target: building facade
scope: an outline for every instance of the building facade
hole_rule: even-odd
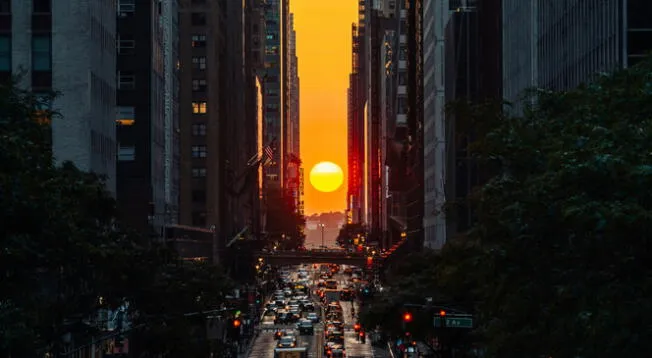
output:
[[[652,22],[647,15],[652,11],[652,3],[644,0],[610,0],[598,2],[582,2],[578,1],[560,2],[535,1],[525,4],[517,0],[505,0],[503,6],[503,18],[511,20],[503,22],[503,93],[506,99],[516,103],[522,91],[533,86],[561,90],[575,87],[581,83],[590,81],[598,72],[608,72],[633,65],[640,61],[651,48]]]
[[[176,64],[177,60],[177,8],[175,0],[160,5],[153,1],[139,2],[120,0],[117,15],[117,69],[118,83],[116,121],[118,142],[117,189],[118,202],[122,221],[138,231],[155,236],[162,236],[163,225],[176,223],[178,212],[178,145],[178,84]]]
[[[365,38],[367,30],[366,4],[365,0],[359,0],[358,23],[352,25],[352,69],[349,79],[349,87],[347,91],[347,153],[348,158],[347,209],[347,220],[352,223],[365,223],[366,217],[366,194],[365,125],[366,83],[367,52]]]
[[[286,25],[284,19],[286,0],[271,0],[264,3],[265,29],[265,53],[263,83],[265,112],[264,110],[265,124],[264,130],[265,144],[272,144],[275,148],[273,161],[266,168],[265,179],[267,188],[281,190],[283,186],[286,136],[285,129],[285,100],[284,96],[286,92],[284,75],[286,56],[286,50],[284,46]]]
[[[106,185],[111,194],[116,194],[116,137],[115,133],[116,85],[116,9],[111,2],[101,2],[85,0],[57,1],[45,0],[2,0],[0,4],[0,77],[7,79],[13,74],[20,74],[20,86],[33,90],[36,94],[56,91],[62,93],[50,106],[63,117],[52,122],[53,153],[57,162],[71,161],[81,170],[94,172],[107,177]]]
[[[290,24],[289,43],[289,57],[290,61],[289,78],[290,104],[288,118],[288,135],[289,139],[288,144],[288,152],[300,158],[300,84],[298,72],[298,59],[296,51],[297,47],[297,41],[296,32],[294,28],[294,14],[291,13],[289,18]]]
[[[180,151],[181,155],[180,178],[180,223],[184,225],[209,228],[219,232],[225,168],[220,149],[223,130],[220,115],[220,74],[222,62],[219,55],[219,49],[224,46],[224,10],[217,1],[209,1],[181,0],[179,11],[179,42],[180,72],[179,85]]]

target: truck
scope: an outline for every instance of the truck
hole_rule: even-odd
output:
[[[324,289],[324,298],[326,302],[327,303],[340,301],[341,297],[341,294],[339,290],[335,289]]]
[[[274,358],[308,358],[308,351],[306,347],[299,347],[297,348],[276,348],[274,351]]]

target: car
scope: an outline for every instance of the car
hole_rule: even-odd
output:
[[[296,340],[294,336],[289,335],[285,335],[280,338],[278,343],[277,346],[279,348],[292,348],[296,347]]]
[[[318,314],[314,312],[309,312],[311,313],[308,313],[306,318],[310,320],[310,321],[314,323],[318,323],[320,320],[320,318]]]
[[[290,330],[284,329],[280,329],[275,332],[275,339],[278,340],[285,336],[292,336],[293,334],[294,333]]]
[[[276,317],[274,321],[275,324],[285,324],[291,322],[293,319],[293,315],[290,313],[286,311],[279,311],[276,316]]]
[[[312,321],[305,319],[303,320],[302,320],[297,324],[297,328],[300,334],[314,335],[314,327]]]

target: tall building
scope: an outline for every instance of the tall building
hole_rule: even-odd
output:
[[[249,226],[251,222],[250,213],[251,203],[247,195],[250,191],[243,187],[244,183],[243,177],[247,171],[247,163],[249,158],[254,155],[255,127],[251,117],[246,117],[245,104],[245,86],[252,84],[245,79],[246,54],[244,46],[245,6],[243,1],[222,1],[224,15],[221,30],[224,35],[224,43],[219,48],[220,69],[219,82],[221,95],[219,96],[221,125],[219,149],[220,162],[224,164],[223,179],[221,191],[221,219],[218,232],[228,241],[239,232]]]
[[[476,133],[459,125],[454,115],[445,113],[445,104],[450,101],[464,99],[477,102],[488,99],[501,100],[501,0],[463,0],[449,1],[425,0],[424,5],[424,96],[424,184],[425,193],[424,212],[424,245],[439,250],[449,238],[469,228],[473,222],[473,214],[470,208],[464,205],[465,199],[472,189],[483,182],[484,177],[474,160],[468,156],[467,144],[475,140]],[[456,209],[445,212],[445,202],[457,204]]]
[[[446,223],[444,211],[446,200],[445,196],[446,160],[445,89],[445,30],[450,14],[448,0],[424,0],[424,53],[424,162],[425,166],[424,175],[425,188],[424,213],[424,242],[427,247],[438,249],[442,247],[446,239]]]
[[[414,250],[420,249],[423,244],[424,238],[423,220],[424,214],[424,173],[425,167],[423,159],[424,147],[424,122],[423,105],[424,101],[423,42],[423,0],[410,0],[405,2],[405,9],[407,13],[407,61],[408,77],[407,82],[408,114],[407,118],[408,130],[408,138],[405,156],[407,160],[406,177],[407,181],[406,194],[406,204],[407,226],[406,235],[410,248]]]
[[[366,66],[367,68],[365,39],[366,27],[366,11],[365,0],[359,0],[358,24],[352,24],[352,68],[349,80],[349,87],[347,91],[347,134],[348,176],[347,191],[347,221],[354,223],[365,223],[366,208],[365,203],[366,192],[365,139],[365,116],[364,111],[366,100]]]
[[[20,85],[31,89],[36,93],[45,93],[54,90],[62,93],[50,106],[62,115],[63,119],[55,119],[52,124],[53,153],[58,162],[71,161],[81,170],[94,172],[107,177],[107,189],[114,194],[116,190],[116,146],[115,125],[116,81],[116,48],[115,43],[116,27],[114,3],[83,0],[57,1],[45,0],[1,0],[0,5],[0,77],[6,79],[13,73],[22,75]]]
[[[298,58],[296,52],[297,41],[296,36],[296,32],[294,28],[294,14],[291,13],[289,18],[290,28],[288,47],[290,64],[289,73],[289,94],[290,104],[288,118],[288,135],[289,139],[288,144],[288,152],[300,158],[300,84],[298,72]]]
[[[645,0],[609,0],[597,2],[561,2],[549,1],[523,2],[516,0],[505,0],[503,6],[503,18],[511,20],[503,22],[503,93],[506,99],[514,102],[525,88],[535,86],[558,90],[573,88],[583,82],[589,82],[597,72],[608,72],[633,65],[646,55],[651,48],[652,21],[648,15],[652,9],[652,3]]]
[[[245,71],[247,80],[246,117],[251,124],[249,128],[255,128],[255,138],[254,143],[248,143],[247,150],[257,153],[257,158],[263,158],[263,149],[265,144],[264,127],[263,79],[265,59],[265,11],[262,0],[246,0],[245,5],[245,47],[247,51]],[[265,231],[266,215],[266,191],[264,187],[264,165],[258,165],[255,169],[255,177],[252,181],[254,188],[250,194],[251,202],[252,226],[250,231],[254,236],[259,237],[261,233]]]
[[[265,72],[263,76],[264,100],[265,111],[264,112],[265,122],[264,132],[266,144],[273,144],[275,148],[273,162],[266,168],[265,179],[267,189],[282,189],[283,184],[286,148],[285,115],[285,101],[286,87],[285,72],[286,50],[285,46],[286,25],[284,16],[287,0],[269,0],[264,4],[265,26],[265,58],[264,62]]]
[[[224,24],[224,12],[217,1],[184,0],[180,3],[179,16],[180,98],[179,102],[181,163],[180,170],[180,222],[185,225],[211,228],[219,232],[224,176],[224,162],[221,156],[222,136],[223,129],[220,114],[220,78],[222,62],[218,51],[225,43],[223,28]]]
[[[288,84],[287,99],[289,103],[286,114],[286,143],[285,184],[285,193],[292,198],[294,206],[298,212],[303,212],[303,203],[301,191],[301,175],[302,165],[300,153],[300,102],[298,67],[298,58],[296,54],[296,32],[294,28],[294,14],[289,13],[287,61],[289,67],[287,73],[288,78],[287,83]]]
[[[177,223],[178,187],[178,114],[177,45],[177,1],[168,1],[160,4],[150,1],[139,2],[120,0],[117,14],[117,68],[118,84],[116,121],[118,144],[117,189],[120,212],[123,222],[141,232],[156,236],[161,234],[163,225]]]

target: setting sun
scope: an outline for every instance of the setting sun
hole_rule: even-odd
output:
[[[310,182],[315,189],[321,192],[332,192],[338,189],[342,185],[344,176],[343,171],[337,164],[330,162],[320,162],[311,169],[310,176]]]

